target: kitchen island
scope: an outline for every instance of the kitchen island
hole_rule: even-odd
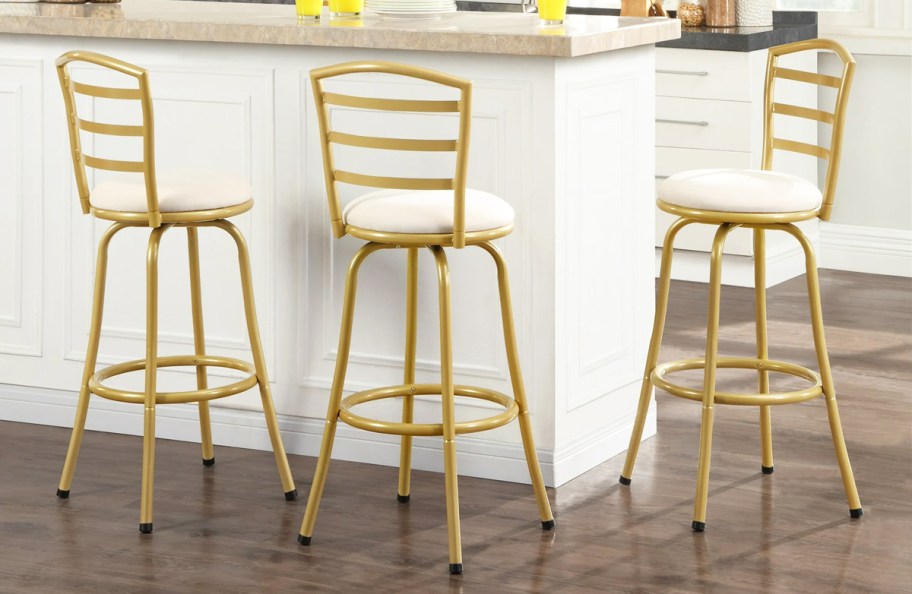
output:
[[[332,239],[328,224],[316,124],[307,74],[311,68],[354,59],[380,59],[418,64],[472,79],[474,88],[469,185],[502,195],[517,211],[516,231],[500,243],[510,266],[518,340],[542,468],[548,485],[560,485],[625,449],[635,410],[653,308],[654,44],[680,36],[678,20],[570,15],[562,27],[541,28],[535,14],[458,12],[435,20],[383,20],[376,15],[298,24],[293,6],[153,0],[125,0],[119,4],[0,4],[0,195],[9,214],[0,225],[0,415],[1,419],[69,426],[72,421],[88,327],[94,245],[105,225],[80,216],[68,152],[64,115],[53,60],[66,50],[83,49],[106,53],[149,68],[156,113],[157,169],[194,165],[234,170],[252,181],[256,205],[238,221],[250,244],[261,329],[283,435],[289,453],[316,455],[334,362],[344,270],[359,241]],[[510,393],[498,316],[494,270],[483,254],[468,250],[451,256],[456,383],[479,384]],[[400,383],[404,327],[404,254],[383,253],[361,280],[347,389]],[[146,234],[138,231],[118,240],[109,268],[109,306],[105,312],[99,364],[142,357],[144,346],[142,260]],[[201,231],[203,296],[210,352],[249,359],[230,245]],[[192,350],[185,243],[176,236],[162,244],[160,353],[169,354]],[[458,442],[460,474],[523,482],[529,480],[516,424]],[[254,393],[212,407],[215,443],[269,449]],[[340,426],[334,453],[338,458],[397,465],[399,440]],[[429,381],[437,370],[436,307],[431,270],[423,266],[419,326],[418,381]],[[96,398],[90,408],[87,428],[140,434],[141,410]],[[158,437],[197,440],[196,409],[178,405],[159,408]],[[442,469],[439,440],[415,439],[414,468]],[[170,370],[159,375],[166,389],[196,382],[193,374]],[[459,418],[490,415],[484,403],[459,403]],[[433,418],[438,407],[433,399],[417,403],[416,419]],[[400,412],[393,403],[378,403],[376,414],[396,418]],[[652,412],[646,436],[655,432]]]

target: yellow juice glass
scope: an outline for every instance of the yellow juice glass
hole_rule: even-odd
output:
[[[357,16],[361,14],[363,9],[363,0],[329,0],[329,7],[331,15],[335,17],[353,16]]]
[[[541,25],[558,25],[562,24],[566,16],[567,0],[538,0],[538,12]]]
[[[295,0],[297,16],[299,20],[310,20],[319,19],[322,10],[323,0]]]

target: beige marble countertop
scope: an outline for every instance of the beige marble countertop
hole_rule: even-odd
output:
[[[581,56],[680,38],[680,22],[675,19],[569,15],[562,27],[540,27],[537,14],[485,12],[459,12],[443,16],[438,20],[386,20],[369,12],[356,19],[322,19],[317,23],[298,23],[293,5],[284,5],[166,0],[125,0],[116,4],[96,4],[0,3],[0,34],[23,34],[137,39],[390,49],[563,57]]]

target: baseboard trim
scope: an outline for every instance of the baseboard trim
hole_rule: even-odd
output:
[[[632,416],[579,438],[555,450],[536,448],[546,486],[555,487],[571,480],[626,449],[633,422]],[[75,392],[0,384],[0,420],[64,427],[72,426],[77,398]],[[528,484],[530,480],[522,446],[467,435],[459,440],[457,466],[460,475]],[[217,445],[269,451],[271,446],[261,412],[213,406],[211,410],[213,441]],[[333,451],[333,459],[391,466],[399,465],[399,437],[362,431],[340,423]],[[86,430],[140,436],[143,430],[142,407],[93,397],[87,418]],[[318,456],[324,425],[324,420],[279,415],[279,426],[286,450],[292,455]],[[159,438],[191,442],[199,442],[198,415],[196,405],[164,405],[157,410],[155,435]],[[443,472],[442,441],[432,438],[414,438],[412,460],[414,469]],[[656,418],[653,404],[648,417],[644,437],[655,435]],[[61,465],[65,454],[61,451]]]
[[[554,486],[562,485],[603,463],[608,459],[627,450],[635,416],[635,415],[619,419],[611,426],[585,436],[580,437],[556,449],[554,453],[555,462],[552,467]],[[656,435],[657,420],[655,402],[653,398],[648,410],[642,438],[647,439]],[[543,475],[546,470],[543,464]]]
[[[793,248],[767,254],[766,281],[766,289],[805,273],[804,254],[797,242]],[[709,283],[710,256],[708,252],[684,250],[675,250],[672,265],[672,279],[705,283]],[[722,284],[727,286],[754,287],[754,262],[752,256],[724,254],[722,266]],[[657,278],[660,268],[662,249],[657,247],[655,253],[655,268]]]
[[[912,277],[912,231],[895,229],[849,225],[833,223],[822,223],[820,227],[821,246],[819,252],[819,264],[821,268],[905,277]]]

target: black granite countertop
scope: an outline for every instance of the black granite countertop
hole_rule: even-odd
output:
[[[818,16],[816,12],[808,11],[773,11],[773,26],[765,27],[694,28],[682,27],[680,39],[658,43],[657,47],[696,49],[745,52],[766,49],[774,46],[797,41],[816,38],[818,34]],[[457,10],[475,11],[518,12],[522,9],[518,1],[514,3],[487,2],[472,0],[456,0]],[[568,14],[583,14],[619,16],[619,9],[588,7],[577,7],[569,6]],[[255,2],[273,4],[294,4],[294,0],[217,0],[237,2]]]
[[[773,26],[765,27],[696,28],[682,27],[682,35],[679,39],[658,43],[657,47],[663,47],[748,52],[793,42],[817,38],[818,34],[818,17],[817,12],[773,11]]]
[[[736,27],[720,28],[698,27],[682,27],[680,39],[658,43],[657,47],[662,47],[745,52],[759,50],[792,42],[816,38],[818,34],[817,26],[818,16],[815,11],[773,11],[773,26],[765,27]],[[502,11],[521,11],[520,4],[508,4],[468,0],[456,0],[457,8],[461,10]],[[568,14],[583,14],[617,16],[620,9],[568,6]]]

